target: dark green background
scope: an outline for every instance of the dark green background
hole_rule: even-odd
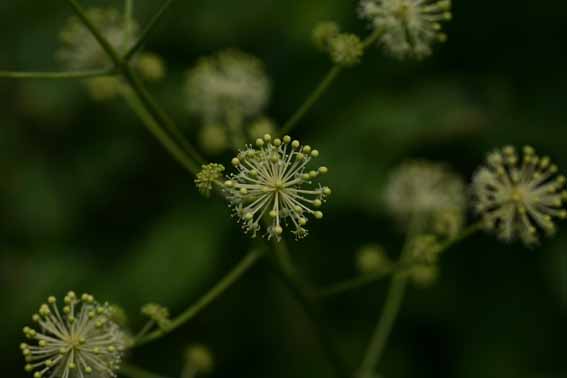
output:
[[[92,292],[99,298],[124,305],[135,328],[141,326],[139,307],[150,300],[167,304],[175,314],[197,298],[239,260],[250,243],[229,216],[229,210],[218,200],[205,200],[196,193],[191,178],[162,150],[120,100],[104,104],[92,102],[79,82],[0,80],[0,298],[1,302],[0,364],[3,377],[25,377],[18,347],[23,326],[47,295],[62,295],[69,289]],[[564,1],[519,2],[459,0],[454,3],[454,20],[448,26],[449,42],[437,50],[433,58],[421,63],[398,62],[371,48],[362,65],[344,74],[298,128],[298,137],[321,150],[321,161],[332,169],[325,181],[335,190],[323,221],[312,224],[312,235],[302,243],[291,243],[293,256],[307,276],[321,284],[354,276],[354,251],[367,242],[381,243],[395,256],[402,238],[385,213],[379,197],[388,171],[407,157],[419,157],[448,162],[468,179],[490,149],[505,144],[531,144],[567,170],[565,95],[567,57]],[[564,226],[559,234],[535,250],[500,243],[491,236],[478,236],[443,256],[441,281],[430,290],[411,289],[379,372],[385,377],[526,378],[566,377],[567,233]],[[317,21],[333,18],[346,30],[366,34],[365,24],[356,19],[353,0],[196,0],[176,2],[147,44],[168,61],[169,79],[150,88],[192,139],[198,126],[184,110],[183,73],[199,57],[227,47],[237,47],[264,59],[275,89],[268,114],[282,124],[328,68],[328,60],[310,46],[310,31]],[[207,310],[173,335],[134,352],[131,361],[174,378],[182,367],[184,346],[194,342],[207,343],[218,358],[214,377],[328,377],[332,374],[299,307],[262,264]],[[39,1],[0,1],[0,69],[59,70],[54,58],[59,28],[71,12],[63,0]],[[381,307],[386,282],[326,302],[327,321],[349,365],[357,366]],[[136,16],[142,21],[149,18],[160,2],[136,1]],[[122,7],[122,2],[84,0],[84,4],[115,4]]]

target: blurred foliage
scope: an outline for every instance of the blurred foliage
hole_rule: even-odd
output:
[[[169,306],[174,314],[194,300],[237,262],[249,244],[221,202],[200,198],[190,178],[152,139],[120,100],[104,103],[91,102],[81,82],[2,80],[0,96],[3,106],[0,131],[0,294],[4,310],[0,343],[0,359],[5,377],[24,377],[23,362],[18,351],[22,328],[46,295],[86,290],[127,308],[134,328],[141,326],[140,306],[154,300]],[[557,1],[520,3],[482,1],[455,1],[455,18],[448,27],[449,42],[424,63],[400,63],[383,56],[376,48],[369,53],[361,66],[347,72],[297,128],[300,137],[321,150],[321,161],[332,169],[325,179],[334,192],[324,221],[315,224],[307,241],[291,245],[294,258],[305,274],[321,285],[356,275],[355,252],[366,243],[381,243],[392,256],[399,249],[401,237],[383,210],[380,191],[390,169],[408,157],[418,157],[447,162],[467,178],[491,148],[504,144],[530,144],[551,155],[565,172],[567,164],[564,98],[567,57],[560,48],[567,42],[563,19],[567,4]],[[547,378],[567,376],[564,348],[567,301],[567,232],[563,226],[558,236],[532,252],[518,245],[503,245],[489,237],[478,237],[443,256],[441,280],[433,289],[410,292],[379,373],[386,377],[476,377]],[[365,25],[356,19],[353,2],[336,0],[176,1],[149,41],[148,48],[161,54],[167,62],[169,75],[164,83],[150,85],[160,101],[194,141],[199,126],[189,117],[181,85],[186,71],[199,57],[227,47],[236,47],[263,58],[276,89],[268,114],[281,125],[326,71],[329,62],[310,45],[310,30],[319,20],[336,19],[345,30],[366,34]],[[195,342],[207,344],[215,354],[216,369],[212,377],[326,377],[330,373],[305,316],[288,294],[260,265],[205,312],[171,336],[134,352],[132,360],[172,378],[181,372],[185,347]],[[59,29],[70,12],[64,1],[0,1],[0,69],[59,70],[54,57]],[[324,305],[340,349],[353,367],[357,364],[382,304],[386,283],[380,283],[330,300]],[[136,1],[136,16],[144,23],[158,6],[157,1]],[[122,2],[87,0],[88,5],[118,4]]]

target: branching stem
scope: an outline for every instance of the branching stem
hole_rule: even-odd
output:
[[[113,69],[107,69],[103,70],[99,70],[68,72],[28,72],[6,71],[0,71],[0,78],[13,79],[37,79],[46,80],[69,79],[84,79],[108,76],[116,75],[118,73]]]
[[[319,100],[322,96],[330,87],[338,77],[343,70],[342,66],[334,65],[328,72],[314,90],[307,98],[305,101],[283,126],[280,132],[281,136],[289,133],[296,127],[299,122]],[[381,29],[377,29],[362,42],[365,50],[374,43],[383,35],[383,31]]]
[[[350,378],[350,374],[341,357],[335,348],[332,339],[323,323],[323,320],[319,309],[313,301],[309,291],[309,288],[305,287],[291,264],[288,251],[284,241],[273,243],[274,254],[273,259],[274,270],[277,276],[288,289],[302,307],[305,313],[311,322],[323,352],[334,369],[337,378]]]
[[[188,155],[187,160],[191,162],[191,171],[196,174],[200,170],[200,166],[204,161],[196,150],[184,137],[175,124],[161,108],[146,89],[131,68],[126,60],[123,60],[109,42],[89,19],[84,10],[76,0],[67,0],[79,18],[90,31],[101,46],[111,59],[117,69],[122,75],[133,91],[142,105],[146,110],[156,121],[160,127],[164,127],[172,133],[184,150]],[[174,144],[175,142],[169,135],[165,134]]]
[[[250,252],[227,274],[222,278],[203,296],[174,319],[172,319],[170,326],[166,329],[158,329],[134,341],[134,347],[139,347],[170,333],[184,324],[193,318],[230,288],[236,282],[248,271],[250,270],[264,253],[265,249],[255,249]]]
[[[401,307],[405,293],[407,284],[407,275],[402,271],[394,274],[391,281],[382,313],[374,331],[372,335],[370,343],[365,354],[357,376],[357,378],[373,378],[387,344],[388,340]],[[443,252],[457,243],[472,235],[481,229],[481,224],[474,224],[463,231],[459,236],[444,244],[440,248],[439,254]],[[400,258],[400,263],[404,264],[410,251],[410,246],[415,236],[415,232],[409,232]]]

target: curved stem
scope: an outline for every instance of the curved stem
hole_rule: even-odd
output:
[[[371,338],[371,341],[364,356],[363,361],[359,370],[359,378],[369,378],[373,377],[385,349],[396,319],[399,313],[404,296],[407,283],[407,277],[403,270],[395,273],[392,279],[387,295],[385,304],[382,313]],[[468,227],[457,237],[440,246],[439,254],[453,246],[457,243],[472,235],[481,229],[481,224],[479,223]],[[400,259],[400,264],[404,264],[410,249],[410,244],[414,237],[415,232],[409,231]]]
[[[158,123],[170,131],[189,155],[188,160],[193,160],[191,163],[193,172],[199,172],[200,166],[204,161],[197,151],[184,137],[175,124],[160,107],[157,103],[145,88],[139,79],[134,73],[126,60],[121,59],[118,53],[109,42],[89,19],[84,10],[76,0],[67,0],[79,18],[89,30],[113,62],[118,70],[132,89],[140,102]]]
[[[177,161],[190,173],[196,175],[199,171],[194,162],[189,159],[178,146],[177,144],[172,141],[138,99],[130,90],[127,89],[121,92],[123,96],[129,106],[143,123],[151,134],[155,137],[170,154]]]
[[[128,66],[124,66],[123,75],[141,102],[144,106],[160,124],[165,126],[173,135],[177,140],[177,141],[189,155],[190,159],[192,159],[192,171],[197,174],[200,170],[200,165],[204,164],[204,160],[197,151],[185,137],[169,117],[161,108],[146,89],[138,78]]]
[[[284,135],[292,131],[303,117],[321,97],[334,82],[343,70],[342,66],[334,65],[324,77],[322,80],[301,106],[282,127],[280,134]],[[381,29],[377,29],[363,41],[363,46],[365,50],[374,43],[383,35],[383,31]]]
[[[384,35],[384,30],[382,29],[375,29],[373,33],[368,36],[363,42],[363,46],[365,50],[366,49],[368,48],[373,44],[378,41],[379,38],[383,35]]]
[[[170,333],[184,324],[193,318],[227,290],[255,264],[264,253],[265,249],[255,249],[250,252],[237,264],[235,268],[223,277],[220,281],[195,303],[193,304],[177,317],[171,321],[170,326],[166,329],[161,329],[154,331],[139,339],[134,341],[134,347],[139,347]]]
[[[161,18],[169,7],[173,2],[173,0],[165,0],[160,7],[148,24],[141,33],[140,37],[136,43],[130,49],[126,54],[124,58],[128,62],[143,46],[149,36],[158,23]]]
[[[288,289],[302,307],[305,313],[311,322],[323,352],[326,356],[330,364],[334,368],[337,378],[350,378],[349,370],[346,367],[339,354],[335,349],[333,345],[332,339],[327,330],[323,325],[320,312],[316,305],[312,300],[308,290],[296,274],[295,270],[291,264],[286,246],[283,241],[273,243],[275,261],[274,264],[274,270],[277,276]]]
[[[342,281],[320,289],[316,293],[316,297],[323,298],[341,294],[367,286],[386,277],[391,274],[398,272],[404,271],[411,267],[414,264],[396,264],[390,269],[380,273],[372,274],[368,274]],[[439,253],[442,253],[450,249],[461,241],[473,235],[482,229],[482,223],[477,223],[468,227],[455,238],[449,240],[439,246]]]
[[[121,368],[120,366],[119,374],[125,377],[132,378],[168,378],[161,375],[156,374],[145,370],[139,367],[130,364],[122,363]]]
[[[124,28],[125,32],[124,35],[122,49],[120,50],[124,51],[128,49],[130,41],[129,40],[132,35],[133,27],[134,0],[125,0],[124,13]]]
[[[321,97],[331,85],[342,71],[342,67],[335,65],[328,72],[323,79],[315,89],[301,106],[284,125],[280,133],[282,136],[292,131],[298,123],[303,117]]]
[[[333,296],[341,294],[352,291],[356,289],[361,288],[375,282],[388,276],[392,272],[390,271],[378,274],[366,274],[361,276],[336,283],[324,288],[318,290],[316,294],[317,298],[324,298]]]
[[[48,80],[57,79],[84,79],[116,75],[116,70],[112,69],[106,69],[104,70],[99,70],[68,72],[28,72],[6,71],[0,71],[0,78],[13,79],[44,79]]]
[[[393,278],[387,296],[383,311],[379,321],[373,333],[371,340],[360,369],[360,378],[369,378],[374,377],[374,372],[376,367],[379,362],[384,350],[401,306],[407,284],[407,279],[405,275],[397,273]]]

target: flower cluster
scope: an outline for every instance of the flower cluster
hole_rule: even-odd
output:
[[[106,53],[92,34],[77,17],[71,17],[60,34],[63,46],[58,53],[58,57],[71,69],[91,69],[108,68],[112,66],[112,62]],[[111,8],[99,9],[101,8],[91,8],[86,11],[87,18],[91,21],[114,48],[120,53],[125,53],[129,47],[138,35],[138,24],[133,20],[127,28],[124,17],[118,10]]]
[[[381,33],[380,42],[393,56],[401,59],[411,57],[420,59],[429,56],[432,52],[432,45],[436,42],[444,42],[447,37],[441,30],[441,22],[451,20],[451,0],[361,0],[359,11],[361,17],[370,20],[376,30]]]
[[[509,146],[495,151],[488,155],[485,165],[478,170],[473,179],[473,191],[476,211],[481,217],[486,229],[495,231],[501,239],[508,241],[520,239],[528,246],[538,242],[540,233],[553,234],[556,229],[553,218],[567,219],[567,211],[565,205],[567,201],[567,194],[565,190],[566,178],[561,175],[557,175],[558,167],[552,163],[549,157],[539,157],[532,147],[526,146],[520,154],[514,147]]]
[[[437,238],[432,235],[423,234],[418,236],[410,242],[409,249],[409,255],[406,260],[408,265],[407,273],[408,277],[417,287],[424,288],[430,287],[436,282],[439,275],[439,267],[440,247]]]
[[[148,317],[152,321],[161,329],[165,329],[169,328],[171,322],[169,310],[167,308],[155,303],[150,303],[143,306],[141,310],[142,314]]]
[[[113,62],[87,27],[76,17],[71,17],[67,22],[61,33],[62,46],[57,53],[57,57],[71,70],[84,70],[109,68],[113,66]],[[125,54],[138,37],[139,26],[135,20],[126,21],[125,17],[117,10],[113,8],[91,8],[86,11],[87,18],[95,25],[102,35],[116,51],[120,55]],[[165,63],[159,55],[149,52],[144,52],[135,56],[132,62],[135,70],[145,79],[151,81],[159,81],[166,75]],[[103,101],[112,99],[125,89],[123,83],[119,78],[112,76],[103,76],[85,80],[86,87],[93,98],[98,101]]]
[[[201,59],[194,68],[189,71],[186,85],[186,89],[189,100],[189,110],[202,117],[206,123],[211,122],[225,121],[226,113],[235,112],[243,117],[256,115],[262,111],[267,103],[270,95],[270,83],[261,61],[254,57],[236,50],[226,50],[215,55]]]
[[[391,271],[393,264],[381,246],[377,245],[368,245],[363,247],[357,252],[356,261],[356,266],[358,271],[363,274],[385,274]]]
[[[214,369],[215,362],[214,357],[209,348],[201,344],[190,345],[186,350],[185,355],[186,364],[181,378],[189,378],[198,375],[210,374]]]
[[[410,227],[417,222],[429,229],[426,230],[450,237],[455,236],[460,230],[464,221],[464,217],[466,206],[466,196],[465,185],[460,177],[441,164],[424,161],[411,161],[403,164],[394,171],[387,184],[385,195],[386,205],[392,214],[406,227]]]
[[[311,159],[319,157],[319,151],[307,145],[303,146],[298,141],[286,136],[281,139],[274,139],[268,134],[256,141],[256,147],[247,146],[231,161],[238,172],[230,175],[224,185],[227,199],[245,231],[255,237],[261,227],[261,223],[266,217],[268,238],[280,239],[284,229],[284,224],[293,228],[292,232],[298,239],[305,237],[308,233],[305,227],[308,221],[308,214],[320,220],[324,215],[318,209],[332,192],[328,187],[314,186],[312,181],[322,174],[327,173],[328,169],[323,166],[315,170],[306,171]]]
[[[312,40],[315,46],[320,50],[325,51],[329,48],[329,44],[335,37],[339,35],[339,27],[335,22],[331,21],[325,21],[317,24],[312,32]]]
[[[115,377],[120,364],[122,355],[126,345],[126,338],[118,325],[111,320],[109,305],[99,305],[91,294],[83,294],[79,299],[74,292],[69,292],[64,298],[64,304],[61,310],[57,307],[57,301],[55,297],[49,297],[46,304],[41,305],[37,314],[33,315],[33,321],[38,325],[39,331],[26,326],[23,331],[27,338],[34,341],[36,345],[21,343],[21,350],[27,363],[24,369],[29,372],[35,371],[34,378],[84,377],[95,372],[99,378]]]
[[[359,63],[364,53],[364,45],[358,36],[348,33],[341,33],[339,27],[335,22],[329,21],[325,21],[316,25],[312,33],[312,40],[316,47],[320,50],[328,53],[333,63],[339,66],[346,67],[350,67]]]
[[[219,182],[222,177],[225,168],[222,164],[210,163],[202,166],[202,170],[198,173],[196,178],[195,183],[200,193],[207,197],[209,197],[215,183]]]
[[[359,37],[353,34],[340,34],[330,40],[329,47],[329,51],[333,62],[340,66],[349,67],[359,64],[364,52],[364,46]]]

